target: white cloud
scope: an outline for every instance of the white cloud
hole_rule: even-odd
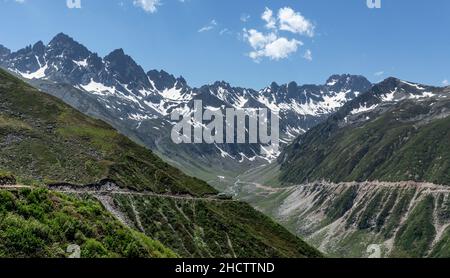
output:
[[[217,25],[217,21],[214,19],[212,20],[206,25],[198,30],[198,32],[206,32],[214,29]]]
[[[283,59],[288,57],[291,53],[293,53],[297,51],[299,45],[303,44],[299,41],[294,39],[290,40],[287,39],[283,37],[282,37],[266,45],[263,51],[263,55],[270,58],[270,59],[277,60]]]
[[[380,72],[375,72],[374,75],[377,76],[381,76],[385,74],[385,72],[383,71],[378,71]]]
[[[293,34],[300,35],[305,35],[313,38],[315,26],[308,20],[299,13],[288,7],[282,8],[279,10],[277,16],[275,16],[273,11],[266,7],[260,18],[265,22],[266,32],[262,32],[255,29],[243,29],[244,36],[244,40],[252,47],[252,51],[247,55],[258,63],[262,58],[266,57],[272,60],[279,60],[287,58],[292,54],[298,51],[299,47],[303,45],[303,42],[293,37]],[[312,53],[308,48],[302,57],[312,62]],[[283,35],[281,31],[287,31],[283,33]],[[290,36],[287,32],[291,33]]]
[[[315,27],[309,20],[302,16],[300,12],[295,12],[292,8],[288,7],[284,7],[279,10],[278,14],[278,18],[280,26],[279,29],[281,30],[308,36],[313,38],[314,32]]]
[[[314,60],[313,59],[312,55],[312,51],[308,49],[308,51],[307,49],[303,57],[307,60],[310,61]]]
[[[272,60],[278,60],[287,58],[291,54],[297,51],[299,46],[301,46],[303,43],[297,40],[293,39],[290,40],[284,37],[279,37],[274,33],[264,34],[256,30],[252,29],[248,31],[244,29],[244,37],[248,42],[253,49],[254,50],[249,53],[249,57],[253,59],[254,61],[259,62],[262,58],[266,57]]]
[[[270,33],[266,35],[254,29],[252,29],[248,30],[244,29],[244,38],[247,39],[252,48],[256,49],[263,48],[268,44],[276,40],[278,38],[277,37],[274,33]]]
[[[161,4],[160,0],[134,0],[133,3],[136,6],[141,8],[145,11],[149,13],[154,13],[156,12],[159,5],[161,5]]]
[[[261,17],[266,23],[266,28],[271,29],[275,29],[276,27],[276,20],[273,16],[273,11],[270,9],[266,7],[265,10],[261,16]]]
[[[442,83],[444,86],[448,86],[450,84],[449,80],[446,79],[442,81]]]

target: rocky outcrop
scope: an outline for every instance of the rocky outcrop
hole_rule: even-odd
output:
[[[14,185],[16,184],[16,180],[14,176],[10,175],[6,175],[0,174],[0,186],[5,185]]]

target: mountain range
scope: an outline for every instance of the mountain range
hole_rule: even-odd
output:
[[[365,77],[350,75],[335,75],[330,77],[324,85],[299,85],[295,82],[279,85],[274,82],[265,88],[258,90],[234,87],[223,80],[197,88],[190,87],[183,77],[176,77],[162,70],[154,70],[146,71],[120,48],[102,58],[68,36],[61,33],[56,36],[46,45],[41,41],[12,53],[4,47],[1,51],[0,66],[26,79],[31,84],[60,98],[64,101],[82,112],[108,122],[121,132],[153,150],[165,159],[190,174],[195,175],[212,182],[218,181],[218,177],[233,177],[257,165],[273,161],[278,157],[279,153],[267,152],[265,147],[259,144],[185,144],[177,145],[171,142],[170,131],[174,123],[170,118],[170,113],[176,109],[187,115],[193,111],[193,100],[202,100],[204,107],[217,109],[234,108],[268,108],[280,114],[281,142],[285,145],[310,128],[324,120],[347,102],[369,89],[372,85]]]

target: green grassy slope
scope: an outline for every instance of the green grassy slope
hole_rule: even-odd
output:
[[[72,254],[66,252],[69,245],[77,244],[80,248],[82,258],[120,257],[176,257],[175,253],[158,242],[153,240],[142,234],[124,226],[103,208],[99,203],[92,199],[86,199],[82,200],[55,193],[42,189],[24,189],[18,192],[0,191],[0,257],[32,257],[63,258]]]
[[[399,181],[409,180],[430,182],[450,185],[450,117],[445,118],[429,116],[437,111],[448,111],[450,107],[449,99],[436,102],[432,100],[419,102],[405,101],[398,104],[386,112],[361,125],[350,125],[340,128],[341,122],[338,115],[313,129],[301,137],[285,151],[287,155],[281,169],[281,180],[285,182],[301,183],[307,180],[324,179],[336,182],[347,181],[364,181],[368,180]]]
[[[119,209],[138,227],[144,227],[144,233],[167,244],[171,248],[184,257],[237,257],[241,258],[258,257],[321,257],[320,253],[310,247],[303,241],[293,236],[284,228],[244,203],[238,202],[203,200],[185,200],[156,197],[115,195],[114,200]]]

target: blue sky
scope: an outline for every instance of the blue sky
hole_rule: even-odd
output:
[[[42,39],[46,43],[57,33],[64,32],[102,56],[117,48],[122,48],[146,70],[163,69],[171,73],[184,76],[192,86],[198,86],[218,80],[226,80],[233,85],[259,89],[275,81],[279,83],[294,81],[301,83],[322,83],[331,75],[337,73],[362,74],[374,82],[393,76],[412,81],[436,85],[447,84],[450,79],[450,0],[381,0],[381,9],[369,9],[364,0],[81,0],[81,9],[68,9],[65,0],[0,0],[0,43],[14,50]]]

